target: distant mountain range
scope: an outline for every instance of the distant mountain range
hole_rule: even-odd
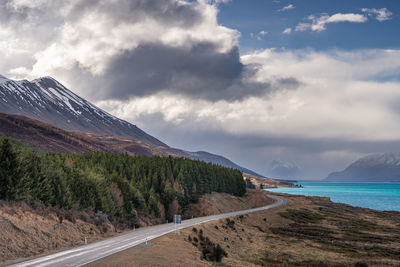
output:
[[[271,177],[282,179],[297,179],[300,171],[300,168],[295,163],[291,162],[283,162],[279,160],[275,160],[271,162],[268,175]]]
[[[0,75],[0,135],[10,136],[22,142],[31,144],[41,149],[62,152],[76,153],[98,151],[106,151],[139,155],[155,155],[166,156],[171,155],[209,162],[236,169],[249,174],[260,176],[256,173],[234,163],[225,157],[202,151],[196,152],[190,152],[170,147],[164,143],[143,131],[134,125],[109,114],[73,93],[60,83],[51,77],[42,78],[31,81],[24,80],[20,81],[13,81]]]
[[[345,170],[338,172],[334,172],[330,174],[324,181],[347,182],[400,182],[400,153],[383,153],[381,154],[375,154],[364,157],[356,161],[348,166]]]

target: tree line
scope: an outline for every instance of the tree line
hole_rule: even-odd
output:
[[[66,154],[53,152],[41,151],[19,144],[8,138],[0,138],[0,199],[11,201],[33,200],[38,201],[48,206],[53,206],[64,209],[74,208],[79,209],[91,208],[113,216],[121,220],[127,221],[136,218],[138,210],[159,217],[162,207],[168,220],[172,215],[169,211],[170,204],[176,200],[179,204],[180,208],[184,208],[189,204],[197,201],[200,196],[206,193],[217,192],[223,192],[242,197],[246,191],[246,184],[240,171],[209,163],[182,158],[172,157],[150,157],[101,152],[77,154]]]

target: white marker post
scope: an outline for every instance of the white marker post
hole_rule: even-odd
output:
[[[176,234],[179,234],[179,224],[181,224],[182,218],[181,220],[181,215],[177,214],[174,214],[174,229]],[[178,230],[177,228],[178,226]]]

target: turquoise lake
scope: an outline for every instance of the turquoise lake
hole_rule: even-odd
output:
[[[369,208],[379,210],[391,210],[400,211],[400,183],[332,183],[310,182],[299,182],[304,188],[283,188],[265,189],[269,191],[274,192],[311,196],[321,196],[330,197],[333,202],[345,203],[354,206]]]

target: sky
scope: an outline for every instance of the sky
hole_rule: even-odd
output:
[[[0,2],[0,74],[13,79],[33,79],[44,76],[52,76],[73,91],[107,111],[138,126],[171,146],[193,151],[203,150],[228,157],[236,163],[267,176],[300,179],[324,179],[330,172],[341,170],[360,157],[370,154],[400,150],[400,34],[400,1],[347,0],[343,1],[305,0],[163,0],[5,0]],[[287,168],[285,172],[276,171]]]

